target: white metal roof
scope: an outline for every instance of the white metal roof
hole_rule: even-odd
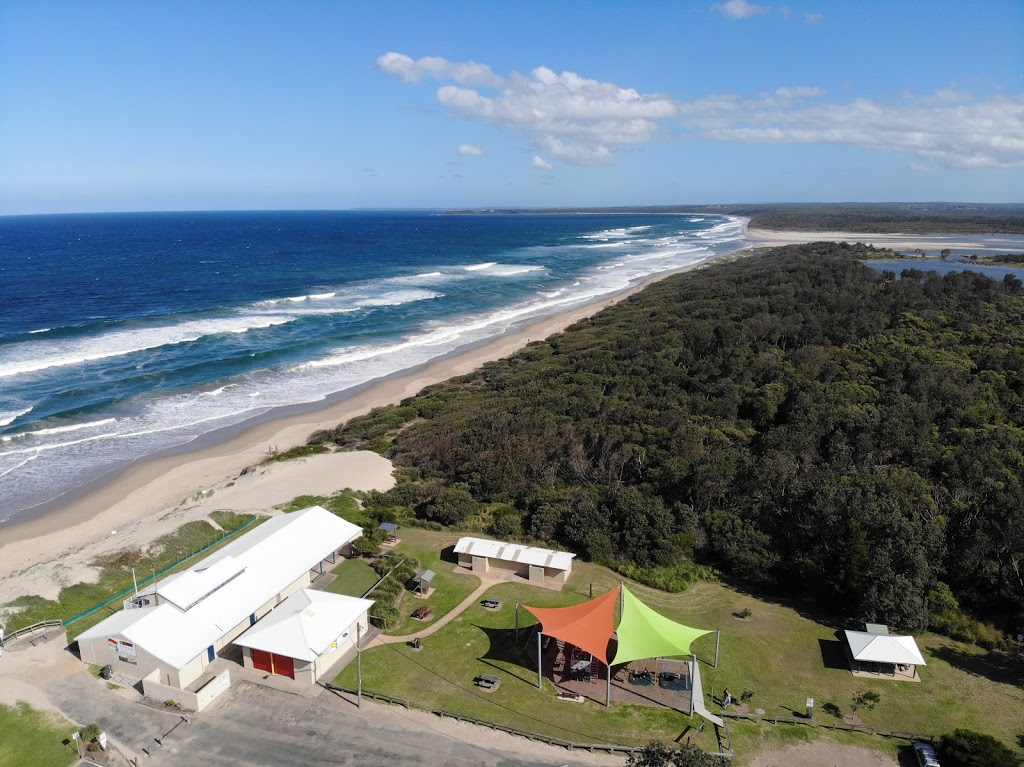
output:
[[[182,573],[177,577],[158,586],[160,596],[171,602],[181,610],[187,610],[245,571],[245,566],[234,557],[228,556],[208,565],[200,565]]]
[[[181,668],[322,560],[362,534],[362,529],[317,505],[297,512],[273,517],[184,572],[157,583],[157,591],[162,597],[169,588],[174,603],[127,611],[134,614],[130,620],[117,613],[80,635],[79,639],[92,639],[118,633],[172,666]],[[175,607],[180,601],[189,609]],[[227,573],[236,573],[225,581]]]
[[[347,638],[350,631],[355,631],[354,624],[374,605],[374,601],[324,592],[301,589],[291,596],[255,625],[234,641],[235,644],[311,662],[329,650],[338,638]]]
[[[915,665],[922,666],[926,663],[917,646],[914,638],[910,636],[882,635],[864,632],[846,630],[845,633],[853,658],[858,661]]]
[[[560,570],[571,570],[571,561],[575,554],[473,537],[464,537],[459,540],[454,549],[455,553],[462,553],[507,561],[519,562],[531,565],[537,565]]]

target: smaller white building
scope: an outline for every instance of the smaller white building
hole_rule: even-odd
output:
[[[324,675],[338,658],[356,645],[357,637],[366,637],[368,629],[368,611],[374,602],[369,600],[300,588],[233,643],[243,648],[243,663],[245,667],[289,677],[307,684],[313,684]]]
[[[852,670],[856,673],[865,672],[872,674],[885,675],[898,679],[903,678],[918,679],[916,667],[927,665],[913,637],[867,631],[863,632],[846,630],[845,635]]]
[[[565,583],[572,569],[572,561],[576,554],[473,537],[462,537],[454,547],[460,565],[478,574],[487,574],[493,568],[510,572],[538,585],[552,585],[559,587]]]

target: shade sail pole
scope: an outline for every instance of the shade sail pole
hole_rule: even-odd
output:
[[[537,638],[538,666],[537,670],[538,676],[538,684],[537,682],[538,689],[542,689],[542,633],[538,625]]]
[[[717,668],[719,656],[720,634],[720,629],[716,629],[716,643],[715,658],[713,668]]]
[[[606,665],[606,707],[610,706],[610,693],[611,670],[610,663]]]
[[[519,635],[519,604],[517,601],[515,604],[515,640],[518,651]]]
[[[357,618],[357,638],[356,642],[357,656],[357,707],[361,707],[362,693],[361,655],[361,625]]]

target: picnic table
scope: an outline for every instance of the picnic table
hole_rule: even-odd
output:
[[[681,678],[680,675],[674,672],[662,672],[659,676],[659,686],[664,689],[684,691],[687,689],[685,679]]]
[[[486,690],[496,690],[500,685],[501,681],[499,677],[488,674],[483,674],[475,677],[474,681],[476,685]]]
[[[629,683],[638,686],[653,686],[653,679],[650,671],[643,671],[639,672],[630,672],[629,677]]]
[[[488,598],[483,600],[481,604],[485,608],[494,610],[500,608],[502,604],[502,600],[492,598]]]

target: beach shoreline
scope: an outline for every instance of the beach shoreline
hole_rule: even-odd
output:
[[[656,274],[616,294],[543,318],[486,342],[468,347],[423,365],[331,396],[313,406],[293,406],[282,410],[299,410],[279,417],[259,416],[227,431],[228,437],[219,440],[207,434],[189,449],[178,448],[130,465],[54,509],[41,503],[46,512],[0,528],[0,581],[15,581],[18,576],[59,560],[70,551],[81,552],[112,537],[113,532],[152,518],[166,518],[194,506],[203,493],[236,480],[245,469],[261,463],[274,452],[305,444],[312,433],[339,425],[374,408],[397,403],[431,385],[472,372],[488,362],[507,357],[533,341],[542,340],[633,295],[657,281],[711,264],[738,251],[734,251],[685,267]],[[7,600],[17,593],[35,593],[10,582],[2,590]],[[27,588],[36,578],[25,578]]]
[[[942,249],[969,250],[981,253],[1005,253],[1024,250],[1024,236],[997,234],[947,234],[939,232],[931,234],[867,233],[836,231],[813,232],[807,231],[776,231],[748,227],[745,234],[751,242],[750,247],[773,247],[822,241],[860,243],[901,251],[914,250],[933,251],[936,257]]]

